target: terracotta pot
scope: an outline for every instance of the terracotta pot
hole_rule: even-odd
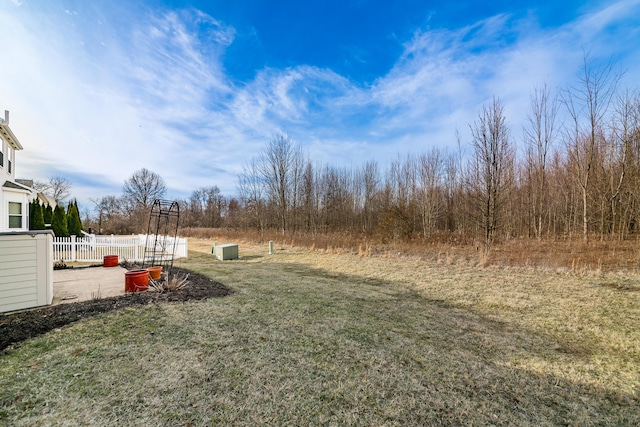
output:
[[[161,277],[162,270],[162,266],[151,266],[153,267],[148,267],[147,270],[151,279],[156,280],[160,279]]]
[[[117,267],[119,262],[118,255],[105,255],[103,258],[103,267]]]
[[[149,289],[148,288],[149,272],[146,270],[131,270],[125,272],[125,292],[135,292]]]

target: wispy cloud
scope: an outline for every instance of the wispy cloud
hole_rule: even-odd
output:
[[[383,163],[400,153],[423,150],[433,145],[453,146],[456,128],[468,140],[467,130],[482,104],[495,96],[502,97],[517,139],[533,85],[546,81],[552,86],[565,84],[577,70],[583,47],[596,49],[598,55],[615,55],[626,60],[637,57],[638,26],[633,17],[638,15],[640,1],[622,1],[594,11],[553,30],[540,28],[533,13],[523,18],[502,14],[458,28],[443,30],[420,29],[402,45],[403,51],[390,71],[366,86],[333,71],[302,64],[283,69],[264,68],[249,82],[239,82],[229,76],[223,65],[223,57],[238,35],[234,28],[199,10],[154,9],[146,7],[102,9],[95,5],[82,3],[74,8],[52,4],[36,6],[13,1],[0,8],[0,36],[13,42],[5,44],[4,57],[11,66],[0,69],[2,107],[12,109],[11,125],[25,147],[17,163],[19,176],[43,179],[54,173],[73,175],[75,196],[86,199],[119,192],[124,180],[142,166],[163,175],[174,195],[184,195],[198,186],[217,185],[227,194],[235,193],[235,177],[244,162],[252,157],[272,134],[285,131],[298,140],[314,159],[335,164],[358,164],[373,158]],[[602,40],[617,39],[616,45],[604,46]],[[637,80],[638,70],[628,73]]]
[[[46,22],[49,11],[38,11],[26,17],[24,26],[10,25],[16,21],[6,14],[0,15],[0,21],[17,35],[13,60],[15,74],[12,80],[24,79],[25,84],[12,90],[2,98],[10,101],[14,110],[12,125],[19,128],[26,150],[21,154],[20,173],[40,178],[54,170],[84,170],[88,178],[98,170],[117,188],[136,168],[147,167],[158,170],[177,189],[185,191],[191,180],[189,160],[181,163],[180,159],[189,157],[193,142],[199,143],[211,136],[199,130],[206,129],[217,103],[232,91],[222,70],[220,57],[233,38],[233,30],[198,11],[144,11],[143,15],[131,16],[123,15],[116,23],[109,17],[100,20],[88,19],[89,12],[63,11],[67,18]],[[35,37],[29,27],[40,27],[42,38]],[[48,164],[37,160],[49,158]],[[187,184],[181,188],[182,177]],[[16,75],[26,71],[27,75]]]

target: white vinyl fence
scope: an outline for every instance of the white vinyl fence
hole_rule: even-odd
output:
[[[73,236],[69,237],[53,237],[53,261],[82,262],[102,262],[105,255],[118,255],[120,261],[139,262],[145,262],[145,245],[147,241],[147,235],[139,235],[124,236],[112,235],[108,236],[100,235],[88,235],[84,237]],[[174,250],[174,237],[169,237],[159,236],[156,245],[156,256],[161,255],[165,257],[187,258],[188,239],[177,237]],[[154,235],[150,235],[148,240],[149,244],[153,245],[156,240]],[[148,258],[154,249],[151,245],[146,251]]]

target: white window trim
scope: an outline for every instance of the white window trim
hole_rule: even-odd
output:
[[[25,221],[24,204],[20,202],[8,201],[7,204],[7,228],[10,230],[25,230]],[[20,223],[21,223],[20,227],[11,227],[11,219],[17,217],[21,217]],[[11,204],[15,204],[20,206],[20,214],[12,214],[10,209]]]

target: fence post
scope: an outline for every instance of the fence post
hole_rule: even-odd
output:
[[[76,236],[71,234],[70,239],[71,259],[70,261],[75,262],[76,260]]]

